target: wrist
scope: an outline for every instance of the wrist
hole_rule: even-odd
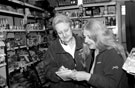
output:
[[[86,80],[87,81],[89,81],[91,77],[91,73],[88,73]]]

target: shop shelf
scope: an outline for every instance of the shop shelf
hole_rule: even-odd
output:
[[[24,14],[15,12],[3,10],[0,9],[1,14],[2,13],[5,13],[13,15],[24,16]]]

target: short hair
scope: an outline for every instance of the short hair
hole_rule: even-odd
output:
[[[70,27],[71,25],[72,20],[67,16],[62,14],[57,14],[54,18],[52,24],[52,25],[55,30],[55,26],[59,23],[69,23]]]

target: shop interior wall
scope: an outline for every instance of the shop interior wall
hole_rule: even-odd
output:
[[[126,17],[126,21],[125,19],[126,27],[126,34],[127,46],[127,50],[130,51],[134,46],[135,48],[135,11],[134,10],[135,6],[135,2],[128,2],[124,3],[126,4],[126,14],[127,12]]]

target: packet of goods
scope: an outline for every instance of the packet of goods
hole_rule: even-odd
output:
[[[134,75],[135,75],[135,48],[132,48],[132,49],[130,53],[127,58],[127,59],[124,64],[122,68],[128,73]]]

